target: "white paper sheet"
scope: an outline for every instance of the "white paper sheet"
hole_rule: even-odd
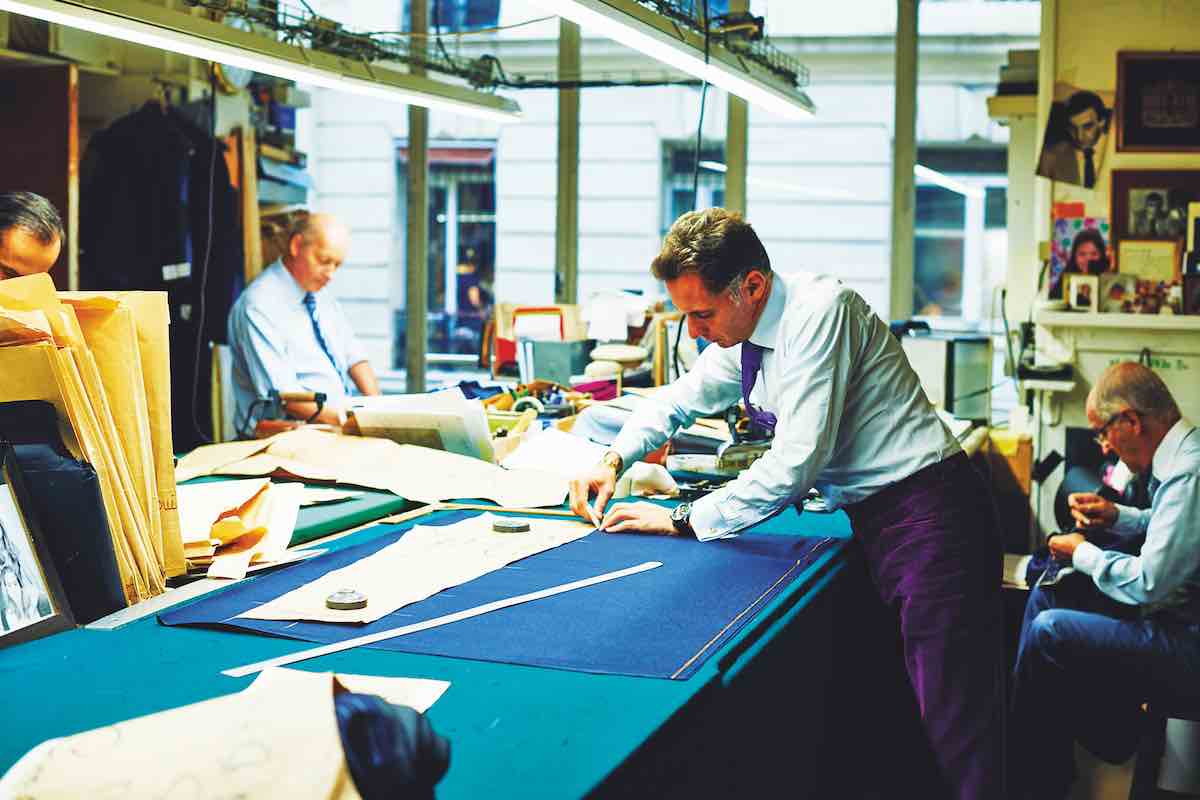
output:
[[[516,450],[501,462],[505,468],[533,470],[555,474],[570,480],[588,467],[598,463],[608,448],[582,437],[554,428],[549,428],[524,438]]]
[[[325,575],[304,586],[238,616],[244,618],[270,620],[311,620],[331,622],[369,623],[445,589],[462,584],[516,561],[588,535],[594,528],[577,520],[529,518],[530,531],[522,533],[498,533],[491,530],[495,515],[485,513],[452,525],[415,527],[396,542],[353,564]],[[325,606],[327,596],[344,589],[351,589],[367,595],[368,607],[356,610],[332,610]]]
[[[52,800],[85,797],[105,800],[176,797],[251,797],[266,800],[347,800],[358,796],[346,768],[334,704],[335,694],[343,689],[377,695],[425,712],[450,684],[432,680],[318,673],[287,669],[265,670],[251,686],[240,692],[130,720],[68,737],[48,740],[29,752],[0,779],[0,796]]]
[[[241,506],[256,494],[270,480],[262,478],[256,479],[221,481],[199,484],[182,485],[177,488],[177,498],[181,534],[184,544],[209,540],[212,526],[222,514]]]

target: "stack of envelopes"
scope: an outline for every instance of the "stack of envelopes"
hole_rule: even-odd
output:
[[[171,433],[167,297],[163,292],[113,292],[79,293],[56,292],[48,275],[34,275],[0,282],[0,397],[0,401],[40,400],[52,403],[58,414],[63,440],[72,454],[90,463],[96,471],[109,524],[113,548],[127,600],[132,603],[162,593],[166,578],[184,573],[185,565],[177,512]]]

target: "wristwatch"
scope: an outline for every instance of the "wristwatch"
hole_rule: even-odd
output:
[[[623,460],[620,454],[612,450],[605,452],[601,459],[601,463],[612,468],[615,476],[619,477],[622,471],[623,464]]]
[[[681,503],[672,510],[671,515],[671,520],[677,535],[681,535],[695,538],[695,533],[689,521],[692,508],[692,503]]]

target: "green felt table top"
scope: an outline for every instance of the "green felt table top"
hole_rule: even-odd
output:
[[[423,677],[449,681],[452,685],[427,714],[435,728],[452,741],[452,764],[438,788],[438,797],[574,797],[588,793],[698,693],[728,679],[740,658],[751,657],[772,636],[782,609],[801,609],[815,599],[843,558],[843,543],[827,550],[690,679],[682,681],[595,674],[359,648],[295,665],[302,669],[387,676]],[[220,675],[221,670],[302,649],[293,641],[235,632],[160,626],[152,616],[113,631],[78,629],[0,651],[0,680],[9,689],[5,703],[5,734],[0,739],[0,772],[39,742],[244,689],[252,678],[233,679]],[[844,515],[805,514],[803,520],[790,510],[763,524],[758,531],[847,538],[850,526]],[[370,527],[328,544],[332,547],[350,547],[378,533]]]

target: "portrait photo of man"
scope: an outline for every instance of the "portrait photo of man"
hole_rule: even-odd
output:
[[[1055,101],[1052,105],[1037,174],[1053,180],[1082,186],[1089,189],[1094,188],[1104,159],[1111,117],[1111,100],[1107,102],[1099,93],[1074,87],[1067,84],[1057,84],[1055,91]]]

